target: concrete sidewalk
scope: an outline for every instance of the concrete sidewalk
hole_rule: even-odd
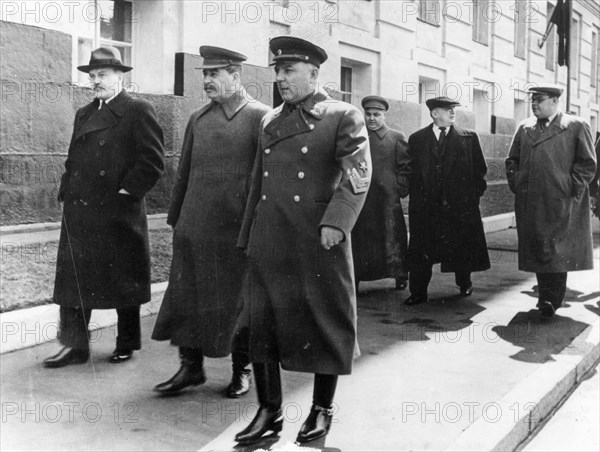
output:
[[[430,304],[410,307],[401,303],[408,293],[389,290],[394,282],[387,280],[362,284],[359,300],[359,340],[362,356],[356,360],[354,374],[340,378],[336,400],[335,422],[328,437],[305,446],[331,451],[478,450],[514,450],[548,415],[600,358],[599,336],[600,292],[598,248],[595,252],[596,270],[569,274],[566,307],[553,319],[543,320],[535,308],[536,284],[534,275],[517,271],[517,254],[511,251],[516,235],[514,230],[496,231],[488,233],[488,242],[502,245],[491,248],[492,270],[474,275],[475,292],[471,298],[458,298],[452,275],[433,273]],[[41,361],[58,347],[51,341],[56,331],[57,314],[50,305],[0,315],[2,322],[1,388],[3,450],[234,450],[233,436],[252,419],[256,406],[255,394],[239,400],[224,399],[219,392],[231,377],[229,359],[206,359],[208,381],[205,385],[172,398],[155,397],[150,388],[173,375],[178,366],[176,350],[165,343],[149,339],[164,286],[156,286],[143,323],[143,349],[129,362],[114,366],[105,361],[114,346],[114,312],[93,311],[92,322],[97,328],[93,334],[92,359],[84,365],[49,370],[41,367]],[[310,407],[312,386],[311,375],[283,372],[286,423],[279,439],[249,448],[234,448],[239,451],[264,446],[288,451]]]

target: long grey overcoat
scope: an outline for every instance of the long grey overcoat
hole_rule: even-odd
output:
[[[120,308],[142,304],[150,300],[150,257],[144,196],[155,184],[164,170],[163,134],[151,104],[144,100],[136,99],[124,91],[99,110],[97,99],[76,112],[74,128],[58,196],[64,203],[53,299],[55,303],[65,306],[98,309]],[[117,193],[123,188],[132,195]]]
[[[357,281],[369,281],[389,277],[403,279],[407,279],[406,257],[408,237],[401,201],[408,193],[409,159],[407,151],[408,144],[403,133],[390,128],[385,124],[379,130],[368,132],[373,168],[373,175],[365,204],[352,232],[355,275]]]
[[[358,354],[356,335],[356,304],[351,247],[351,232],[365,200],[371,173],[371,162],[367,132],[361,112],[349,104],[332,99],[323,91],[317,91],[291,113],[284,103],[263,119],[250,192],[238,245],[246,250],[249,260],[249,269],[243,290],[244,298],[244,313],[239,319],[250,326],[250,356],[253,363],[276,358],[286,370],[331,374],[347,374],[351,372],[353,357]],[[320,244],[321,226],[333,226],[343,231],[346,240],[326,251]]]
[[[205,357],[225,357],[231,352],[230,342],[239,309],[238,305],[246,258],[236,245],[246,201],[252,167],[257,146],[260,121],[270,108],[252,98],[242,89],[221,104],[212,102],[193,113],[189,120],[184,139],[176,182],[173,189],[167,222],[174,227],[173,254],[169,282],[156,322],[152,337],[156,340],[170,340],[174,345],[201,349]]]
[[[509,187],[515,195],[515,210],[519,247],[519,270],[544,273],[563,272],[592,269],[593,265],[589,183],[595,178],[596,160],[589,126],[580,118],[560,112],[543,132],[540,128],[535,117],[528,118],[520,124],[514,136],[506,162]]]

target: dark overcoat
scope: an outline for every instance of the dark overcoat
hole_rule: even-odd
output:
[[[352,246],[356,281],[369,281],[389,277],[403,279],[407,279],[406,259],[407,247],[407,231],[401,201],[408,193],[408,181],[409,161],[406,138],[403,133],[392,129],[385,124],[379,130],[368,132],[373,169],[372,179],[365,203],[352,233]]]
[[[212,102],[191,114],[185,134],[177,176],[172,195],[167,222],[174,227],[173,256],[168,286],[156,322],[152,338],[158,340],[170,340],[174,345],[201,349],[204,355],[210,357],[223,357],[231,353],[230,343],[237,316],[240,291],[246,258],[236,245],[246,201],[251,172],[258,141],[260,121],[270,108],[252,98],[243,89],[221,104]]]
[[[507,160],[507,178],[511,189],[515,195],[515,210],[519,247],[519,270],[546,273],[593,269],[593,254],[589,190],[588,185],[594,178],[596,167],[596,158],[589,126],[580,118],[560,112],[543,132],[534,117],[528,118],[519,125],[512,142]]]
[[[351,372],[353,357],[359,353],[356,338],[356,303],[350,233],[364,203],[371,173],[371,163],[367,133],[361,112],[349,104],[331,99],[324,91],[317,91],[291,113],[285,103],[263,118],[250,193],[238,244],[245,249],[249,258],[249,269],[243,292],[245,310],[239,321],[250,323],[250,360],[259,362],[276,357],[287,370],[333,374],[347,374]],[[326,251],[320,244],[320,228],[329,225],[343,231],[346,240]]]
[[[98,99],[76,112],[74,128],[59,192],[59,198],[64,202],[53,301],[64,306],[97,309],[119,308],[143,304],[150,300],[150,257],[144,196],[155,184],[164,170],[163,134],[151,103],[135,98],[123,91],[98,111]],[[117,193],[122,189],[127,190],[131,195]]]
[[[485,179],[487,168],[478,137],[475,132],[452,126],[447,134],[445,149],[440,156],[440,178],[441,198],[436,191],[433,176],[433,150],[436,140],[432,124],[412,134],[409,138],[410,171],[411,177],[409,199],[409,224],[410,234],[408,254],[409,269],[425,256],[441,264],[441,272],[481,271],[489,269],[490,264],[479,206],[479,201],[487,186]]]

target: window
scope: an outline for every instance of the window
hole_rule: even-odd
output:
[[[514,56],[522,59],[526,59],[526,54],[527,48],[526,44],[527,24],[527,18],[526,14],[528,5],[527,1],[521,1],[517,0],[515,3],[514,19],[515,23],[514,40]]]
[[[554,25],[552,30],[548,36],[545,43],[546,51],[546,69],[553,71],[555,70],[556,60],[556,47],[557,43],[556,38],[557,34],[556,29],[556,25]],[[550,18],[551,18],[554,11],[554,5],[548,2],[547,7],[547,27],[550,22]]]
[[[473,16],[472,39],[475,41],[488,46],[489,38],[489,23],[487,15],[488,15],[488,6],[489,0],[473,0]]]
[[[341,69],[341,74],[340,93],[342,96],[342,101],[350,103],[352,102],[352,67],[342,66]]]
[[[591,46],[592,44],[591,63],[591,87],[598,87],[598,51],[599,53],[598,44],[598,28],[594,28],[596,29],[592,33],[592,39]]]
[[[495,85],[489,82],[480,82],[476,85],[479,86],[483,85],[486,89],[473,89],[473,110],[475,117],[475,128],[477,132],[490,134],[491,130],[491,118],[493,114],[492,107],[493,109],[493,101],[495,98]]]
[[[131,1],[119,0],[94,0],[96,16],[97,20],[94,21],[94,33],[93,37],[79,37],[78,42],[78,65],[83,65],[87,64],[92,50],[103,45],[110,45],[116,47],[120,51],[123,64],[130,66],[132,65],[132,39],[133,7]],[[79,73],[79,81],[82,83],[88,83],[87,74]],[[125,84],[132,81],[130,73],[126,73]]]
[[[441,5],[439,0],[419,0],[418,19],[424,22],[434,25],[439,26],[440,22],[440,13]]]
[[[571,28],[571,46],[569,58],[570,62],[571,74],[571,79],[577,79],[580,68],[580,43],[581,29],[580,31],[581,23],[581,15],[579,14],[573,13]]]

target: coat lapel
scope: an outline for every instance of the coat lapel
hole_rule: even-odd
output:
[[[429,187],[430,185],[431,154],[432,150],[433,140],[435,140],[435,136],[433,130],[433,123],[426,128],[422,130],[424,130],[423,137],[423,144],[421,148],[422,150],[420,157],[422,163],[421,165],[421,169],[425,187]]]
[[[534,146],[537,146],[542,143],[565,131],[568,128],[566,124],[563,124],[563,116],[562,112],[559,112],[547,129],[547,132],[543,133],[536,127],[535,127],[539,132],[538,138],[535,142]]]
[[[468,136],[465,131],[455,126],[452,126],[447,137],[444,152],[442,156],[442,170],[445,178],[447,177],[458,155],[459,149],[466,149],[466,144],[461,142],[465,136]]]
[[[97,99],[87,106],[87,110],[82,115],[81,123],[75,135],[76,140],[87,134],[114,126],[123,114],[130,99],[128,94],[123,91],[110,102],[102,107],[102,109],[98,110],[99,101]]]
[[[265,126],[264,131],[266,138],[263,142],[265,147],[270,147],[281,141],[303,133],[309,133],[314,129],[314,125],[307,120],[311,117],[317,120],[321,120],[325,115],[327,108],[326,101],[331,98],[322,90],[317,91],[292,112],[288,114],[283,113],[284,104],[280,105],[275,111],[274,115],[270,122]]]

